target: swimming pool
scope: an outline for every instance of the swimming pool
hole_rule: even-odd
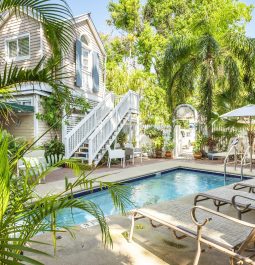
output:
[[[136,207],[141,207],[146,205],[153,204],[169,200],[172,200],[196,193],[205,191],[236,182],[241,179],[233,176],[228,178],[225,184],[224,182],[224,178],[222,174],[191,170],[189,169],[175,169],[155,174],[131,181],[125,184],[126,185],[130,186],[129,199],[134,203]],[[62,225],[75,225],[85,223],[94,218],[86,212],[76,209],[65,209],[58,213],[58,222]],[[80,197],[81,201],[83,199],[90,200],[100,206],[106,216],[118,214],[118,212],[113,205],[111,198],[108,192],[104,190]],[[130,210],[135,206],[131,206],[126,210]]]

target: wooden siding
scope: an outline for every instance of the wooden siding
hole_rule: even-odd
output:
[[[104,61],[105,59],[103,54],[99,47],[99,46],[87,22],[88,21],[83,21],[76,24],[77,37],[78,36],[79,37],[83,34],[87,35],[90,41],[90,46],[91,52],[94,51],[98,53],[100,58],[100,88],[98,93],[93,93],[92,90],[87,89],[89,88],[82,88],[82,89],[75,86],[75,69],[76,65],[75,40],[74,42],[70,50],[70,51],[69,55],[67,55],[63,62],[63,66],[65,66],[65,70],[69,73],[73,73],[72,77],[69,79],[65,81],[68,86],[81,93],[82,93],[86,92],[89,96],[90,94],[95,96],[102,97],[104,96],[104,67],[105,69]],[[85,72],[82,74],[86,74]]]
[[[38,145],[42,145],[47,142],[53,139],[54,139],[55,135],[59,136],[57,137],[61,137],[61,136],[60,132],[55,130],[52,130],[45,135],[39,140]],[[48,124],[44,121],[38,120],[38,137],[40,137],[42,135],[50,128]],[[43,97],[40,97],[39,101],[38,110],[39,113],[44,113],[44,111],[41,102],[43,99]]]
[[[42,25],[36,20],[31,17],[24,14],[17,17],[13,14],[6,20],[0,28],[0,72],[4,72],[3,71],[7,56],[6,51],[6,39],[29,33],[30,37],[30,59],[15,61],[14,64],[20,66],[27,68],[31,68],[35,66],[43,56],[49,57],[51,53],[51,49],[43,32]],[[84,20],[76,24],[76,30],[79,37],[83,34],[86,34],[90,40],[90,46],[91,52],[94,51],[98,53],[100,58],[100,88],[98,93],[93,93],[92,89],[88,89],[85,85],[82,89],[75,85],[76,60],[75,47],[75,38],[72,47],[70,47],[70,51],[63,61],[64,71],[72,76],[68,79],[63,80],[70,87],[81,94],[87,93],[85,96],[93,100],[100,101],[104,96],[105,81],[104,78],[105,70],[104,59],[105,61],[104,55],[91,29],[87,20]]]
[[[0,119],[0,124],[1,122],[4,129],[5,129],[11,134],[16,137],[19,137],[29,141],[30,142],[32,142],[34,139],[34,117],[33,113],[29,114],[19,114],[12,117],[12,119],[9,119],[9,120],[8,124],[4,123],[4,121]]]
[[[0,64],[0,72],[3,71],[6,60],[5,60],[7,56],[6,51],[6,39],[14,37],[18,37],[20,35],[30,33],[30,59],[24,60],[15,61],[14,64],[22,67],[31,68],[35,66],[39,61],[41,57],[41,53],[40,46],[41,48],[40,35],[40,23],[34,19],[24,14],[17,18],[13,13],[5,22],[0,29],[0,55],[1,59]]]

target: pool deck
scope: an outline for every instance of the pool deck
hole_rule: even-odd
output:
[[[186,238],[182,240],[175,239],[172,233],[166,228],[162,227],[155,229],[151,227],[150,223],[146,219],[138,220],[136,224],[132,243],[128,243],[124,235],[129,231],[131,222],[127,216],[110,216],[108,222],[113,242],[113,248],[107,247],[106,249],[101,242],[101,232],[98,225],[93,226],[88,228],[84,228],[80,226],[74,227],[75,238],[72,238],[69,233],[61,233],[62,238],[57,241],[57,252],[55,257],[38,256],[37,259],[47,265],[139,265],[168,265],[192,265],[196,251],[196,241],[190,238]],[[213,249],[209,249],[203,246],[206,251],[202,253],[199,265],[227,265],[229,260],[227,256]],[[221,212],[236,217],[236,213],[231,206],[226,206],[221,207]],[[50,244],[52,239],[50,234],[45,234],[34,239]],[[249,212],[243,216],[243,220],[247,221],[254,222],[255,212]],[[194,196],[188,196],[179,200],[184,203],[188,203],[192,206]],[[52,246],[40,246],[40,250],[45,251],[53,256],[53,250]],[[210,201],[200,203],[200,205],[215,209]],[[171,208],[171,200],[164,203]]]
[[[36,258],[46,265],[137,265],[143,264],[150,265],[192,265],[196,250],[196,241],[190,238],[186,238],[182,240],[176,240],[170,231],[164,227],[153,229],[150,225],[148,221],[143,219],[136,222],[133,243],[128,243],[124,235],[129,231],[130,223],[130,219],[126,216],[109,216],[108,221],[113,242],[113,248],[105,248],[101,242],[101,234],[100,227],[96,225],[86,228],[79,226],[74,227],[75,238],[72,238],[69,233],[61,233],[62,238],[57,241],[57,252],[55,257],[40,256]],[[223,165],[218,161],[168,160],[147,160],[141,165],[137,162],[134,166],[128,165],[126,169],[122,169],[117,165],[111,169],[103,168],[96,170],[91,177],[101,177],[108,181],[121,181],[156,172],[177,167],[184,167],[201,170],[223,172]],[[59,169],[47,177],[47,183],[39,186],[38,192],[42,194],[62,190],[64,186],[63,176],[67,176],[72,181],[74,177],[69,169]],[[199,265],[222,265],[229,264],[227,256],[215,250],[205,248],[206,250],[202,255]],[[236,211],[230,206],[226,205],[221,208],[221,212],[225,213],[236,218]],[[46,234],[36,237],[36,240],[51,244],[52,239],[51,234]],[[249,212],[243,216],[243,220],[255,223],[255,212]],[[53,255],[53,247],[48,245],[38,246],[42,250]],[[179,199],[184,203],[189,203],[192,207],[194,195]],[[199,203],[210,208],[215,209],[214,205],[209,201]],[[236,171],[232,168],[228,168],[228,172],[236,174],[240,174],[240,170]],[[255,176],[255,171],[251,174],[247,169],[244,174]],[[164,203],[171,208],[171,200]]]

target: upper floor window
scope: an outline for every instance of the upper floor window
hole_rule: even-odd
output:
[[[7,55],[8,59],[13,60],[21,60],[28,59],[30,55],[30,39],[29,35],[24,35],[15,38],[7,39],[6,42]]]
[[[84,45],[88,47],[90,45],[90,41],[87,35],[83,34],[81,37],[81,42],[84,44],[86,44]]]
[[[89,71],[89,62],[90,52],[86,49],[82,49],[82,58],[83,68],[85,71]]]

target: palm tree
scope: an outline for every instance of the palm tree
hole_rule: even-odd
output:
[[[78,187],[88,188],[96,184],[103,188],[107,188],[111,195],[115,206],[123,212],[127,204],[130,203],[128,197],[128,189],[124,186],[119,186],[111,183],[103,182],[98,179],[89,178],[76,163],[69,161],[60,161],[50,168],[39,166],[36,169],[24,161],[27,169],[17,176],[16,171],[18,160],[25,147],[23,146],[14,154],[8,153],[9,140],[1,130],[0,133],[0,158],[1,162],[0,167],[0,263],[3,264],[35,264],[40,265],[41,263],[28,256],[28,254],[35,253],[41,255],[47,254],[28,245],[33,242],[32,238],[40,232],[53,232],[53,237],[54,249],[56,249],[56,232],[60,233],[64,231],[69,231],[69,227],[63,227],[58,223],[57,214],[58,211],[65,208],[78,208],[91,214],[94,218],[98,220],[102,234],[102,239],[105,244],[112,244],[112,241],[107,223],[102,210],[94,203],[90,201],[77,199],[73,197],[73,190]],[[74,183],[70,183],[66,179],[66,188],[62,193],[41,197],[35,191],[39,181],[55,168],[60,166],[64,163],[66,164],[76,172],[77,178]],[[35,242],[40,245],[41,242]]]
[[[170,43],[165,53],[164,70],[164,76],[166,81],[168,92],[168,103],[172,112],[178,104],[183,103],[191,96],[196,88],[198,89],[199,100],[200,104],[199,109],[205,118],[208,132],[208,136],[211,136],[211,123],[214,99],[215,94],[217,90],[230,92],[230,96],[232,100],[236,99],[238,90],[240,87],[240,76],[238,64],[238,60],[233,56],[229,48],[221,46],[219,42],[209,32],[191,39],[180,38]]]
[[[254,104],[255,102],[255,47],[255,39],[247,37],[239,33],[236,33],[236,34],[228,36],[228,38],[227,39],[231,50],[240,61],[241,67],[241,73],[244,89],[246,94],[245,97],[245,102]]]

